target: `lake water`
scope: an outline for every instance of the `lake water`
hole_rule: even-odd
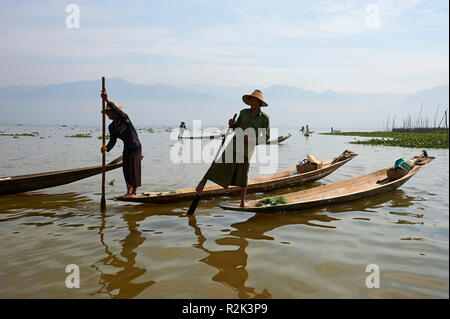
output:
[[[191,202],[161,205],[118,202],[111,199],[126,192],[121,169],[108,172],[106,177],[107,185],[107,211],[103,213],[99,210],[101,175],[95,176],[68,185],[20,194],[0,197],[0,298],[412,298],[449,298],[449,153],[447,149],[429,149],[428,154],[437,158],[398,190],[378,196],[343,204],[291,213],[261,214],[225,211],[216,206],[221,202],[239,199],[221,198],[201,201],[194,217],[184,215]],[[99,128],[24,126],[0,125],[0,131],[4,133],[39,132],[39,136],[14,138],[0,135],[0,177],[98,165],[101,161]],[[420,149],[366,146],[349,144],[355,137],[313,135],[307,138],[299,134],[297,129],[279,129],[279,136],[290,132],[294,135],[278,148],[278,171],[292,169],[308,153],[325,160],[336,156],[346,149],[359,153],[357,157],[327,177],[302,188],[306,188],[339,181],[371,172],[391,165],[400,157],[408,158],[420,154]],[[143,186],[138,191],[164,191],[195,186],[208,167],[207,163],[175,164],[170,161],[170,149],[176,143],[163,128],[154,128],[155,134],[140,129],[139,135],[143,146],[142,178]],[[69,263],[80,266],[80,289],[66,289],[66,267]],[[377,264],[380,270],[380,288],[368,289],[365,284],[368,264]],[[108,155],[108,162],[121,154],[122,144],[119,140],[115,148]],[[90,132],[93,138],[68,138],[64,136]],[[260,176],[260,167],[256,164],[250,168],[250,177]],[[268,194],[252,194],[249,199],[259,198]],[[281,194],[288,190],[280,190],[269,194]]]

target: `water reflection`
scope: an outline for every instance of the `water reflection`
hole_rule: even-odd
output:
[[[48,210],[60,209],[65,207],[70,208],[79,208],[80,204],[88,202],[92,200],[88,197],[75,192],[48,195],[47,194],[34,193],[30,192],[28,193],[24,193],[8,195],[0,197],[0,206],[2,209],[0,213],[7,213],[12,211],[21,209]]]
[[[232,230],[224,237],[216,239],[215,243],[219,246],[227,246],[227,250],[210,250],[203,245],[207,240],[197,222],[196,216],[188,215],[188,224],[192,227],[197,238],[197,242],[193,246],[208,254],[199,261],[217,269],[218,273],[212,277],[213,281],[222,283],[236,290],[239,298],[272,298],[271,293],[265,288],[260,292],[254,291],[256,289],[245,284],[249,276],[246,268],[248,257],[246,250],[249,244],[248,239],[257,240],[275,240],[272,236],[265,234],[271,231],[287,225],[303,225],[326,228],[336,228],[332,225],[323,224],[341,220],[329,214],[342,213],[352,211],[363,211],[370,212],[391,200],[391,207],[408,207],[412,205],[415,198],[407,195],[401,190],[397,190],[386,196],[379,196],[367,199],[356,201],[356,205],[341,204],[326,208],[321,208],[294,213],[269,214],[257,213],[244,221],[231,224]],[[235,246],[238,248],[230,251],[228,246]]]
[[[254,298],[258,299],[267,298],[271,298],[272,296],[267,289],[263,289],[260,293],[256,292],[254,288],[246,286],[246,282],[248,278],[248,273],[246,269],[248,256],[245,250],[248,245],[248,241],[243,237],[228,237],[217,239],[215,242],[219,245],[230,245],[239,247],[235,250],[212,251],[207,249],[204,245],[206,239],[196,221],[196,217],[192,215],[188,215],[189,225],[193,228],[198,240],[193,246],[207,253],[209,255],[199,261],[218,269],[219,271],[216,275],[212,277],[212,280],[224,284],[237,290],[238,296],[240,298]]]
[[[27,193],[28,194],[17,194],[5,196],[0,199],[0,215],[4,214],[8,216],[4,218],[0,218],[0,222],[6,222],[29,217],[40,217],[61,219],[71,217],[76,214],[73,212],[67,211],[67,208],[73,209],[78,211],[82,209],[82,205],[92,201],[89,197],[75,193],[67,193],[51,195]]]
[[[333,205],[326,208],[326,211],[333,213],[358,211],[365,212],[376,212],[377,209],[382,207],[399,208],[407,208],[412,206],[416,202],[420,199],[408,195],[401,189],[397,189],[392,191],[379,195],[339,204]],[[324,210],[323,208],[320,210]]]
[[[121,241],[122,247],[120,254],[125,260],[120,258],[110,251],[104,237],[104,230],[106,226],[106,213],[101,211],[101,224],[99,228],[100,242],[104,246],[106,257],[101,259],[91,266],[100,273],[100,279],[99,284],[101,285],[100,289],[90,295],[102,294],[106,294],[113,298],[133,298],[150,286],[156,281],[148,281],[141,283],[135,283],[132,281],[145,274],[147,269],[135,266],[137,253],[134,250],[142,244],[145,240],[138,228],[136,217],[130,218],[126,214],[122,217],[127,223],[129,233],[125,239]],[[101,270],[101,266],[111,266],[124,269],[112,274],[107,274]],[[112,292],[118,290],[117,295]]]
[[[193,247],[207,254],[198,261],[218,270],[210,280],[232,288],[239,298],[272,298],[272,293],[266,288],[258,290],[248,284],[249,274],[248,266],[249,244],[252,240],[277,240],[268,232],[290,225],[304,225],[310,227],[335,228],[335,221],[340,220],[338,213],[353,212],[361,212],[376,213],[380,207],[390,209],[410,207],[422,199],[406,195],[402,189],[374,197],[328,207],[281,214],[253,214],[246,220],[218,226],[232,229],[220,237],[206,238],[196,219],[211,218],[209,215],[187,216],[175,205],[148,206],[131,204],[112,206],[108,210],[114,214],[101,213],[98,228],[99,241],[104,249],[104,255],[91,266],[99,273],[99,288],[89,295],[106,295],[111,298],[134,298],[154,284],[154,280],[135,283],[148,274],[148,266],[137,266],[138,248],[144,246],[146,238],[139,228],[142,222],[154,216],[166,216],[176,218],[180,221],[186,218],[196,237]],[[77,209],[76,214],[80,215],[80,206],[84,205],[87,211],[92,212],[92,207],[97,207],[98,203],[87,197],[76,193],[70,193],[50,196],[34,194],[26,195],[27,201],[11,201],[11,206],[5,218],[16,219],[34,216],[50,217],[50,221],[70,216],[75,213],[63,209],[73,207]],[[105,238],[108,218],[118,216],[126,223],[127,234],[120,242],[120,253],[114,253]],[[202,211],[209,211],[209,206],[215,206],[218,200],[209,200]],[[215,240],[215,250],[207,249],[206,240]]]

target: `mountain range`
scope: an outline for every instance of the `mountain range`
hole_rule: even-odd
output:
[[[297,127],[308,124],[313,128],[328,129],[332,126],[336,129],[382,129],[389,115],[391,119],[395,116],[398,124],[409,115],[416,119],[420,112],[422,118],[429,118],[432,123],[437,111],[440,117],[448,107],[449,99],[449,85],[445,84],[410,94],[376,93],[364,93],[328,90],[323,92],[316,92],[286,85],[275,85],[265,88],[258,88],[263,91],[265,100],[269,103],[269,107],[262,109],[271,117],[271,126],[282,127]],[[246,106],[242,101],[242,95],[250,93],[256,88],[191,84],[173,86],[160,83],[151,85],[131,83],[120,78],[106,79],[106,86],[110,99],[122,106],[136,125],[142,126],[157,125],[176,126],[181,120],[188,124],[197,119],[202,120],[203,126],[225,126],[229,117]],[[101,102],[100,97],[101,81],[80,81],[42,86],[31,85],[0,87],[0,123],[43,124],[70,124],[98,126],[101,122]]]

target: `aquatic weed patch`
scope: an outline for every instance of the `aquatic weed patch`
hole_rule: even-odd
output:
[[[23,136],[34,137],[39,136],[39,132],[33,132],[29,133],[0,133],[0,136],[9,136],[14,138],[25,137]]]
[[[275,197],[270,197],[264,198],[258,201],[256,205],[257,207],[266,206],[271,206],[283,204],[287,204],[289,202],[282,196],[273,196]]]
[[[90,138],[93,136],[89,134],[74,134],[76,135],[72,135],[64,136],[67,138]]]
[[[372,139],[351,141],[350,143],[354,144],[375,145],[392,146],[414,148],[448,148],[449,144],[449,139],[447,131],[441,131],[425,133],[405,132],[397,132],[375,131],[373,132],[349,132],[327,133],[319,133],[325,135],[357,136],[360,137],[373,137]]]

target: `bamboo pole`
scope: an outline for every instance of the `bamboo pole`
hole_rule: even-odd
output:
[[[105,120],[106,122],[105,115],[105,101],[102,97],[102,190],[101,205],[100,205],[102,210],[106,209],[105,190],[105,171],[106,154],[105,150],[106,142],[106,129]],[[102,77],[102,92],[106,92],[105,85],[105,77]]]

